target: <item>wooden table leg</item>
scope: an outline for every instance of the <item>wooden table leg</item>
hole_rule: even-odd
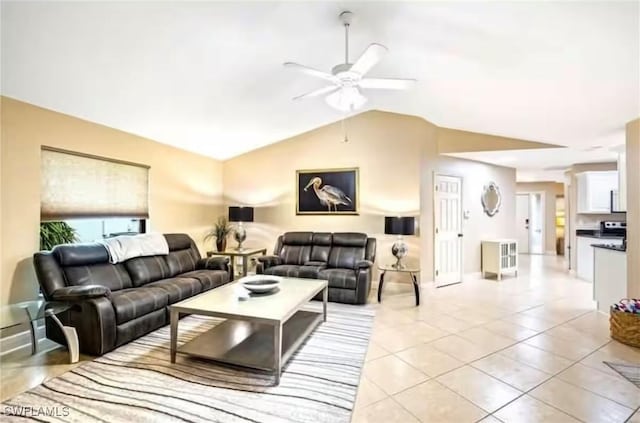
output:
[[[323,321],[326,322],[327,320],[327,314],[328,294],[328,286],[324,288],[323,295]]]
[[[242,277],[247,276],[248,262],[248,257],[247,255],[243,255],[242,258],[242,267],[243,265],[242,273]]]

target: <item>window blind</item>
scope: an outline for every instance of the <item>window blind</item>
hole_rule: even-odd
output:
[[[43,146],[41,153],[41,220],[45,221],[94,217],[125,217],[148,218],[148,166],[73,152]]]

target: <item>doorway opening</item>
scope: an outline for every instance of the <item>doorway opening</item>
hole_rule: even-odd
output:
[[[544,192],[529,192],[525,193],[518,193],[516,199],[516,208],[517,236],[519,247],[520,254],[545,254],[545,242],[546,238],[545,233],[545,197]]]

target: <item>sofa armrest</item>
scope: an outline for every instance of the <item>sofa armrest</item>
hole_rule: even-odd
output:
[[[70,286],[59,288],[52,292],[51,299],[55,301],[74,302],[84,301],[95,298],[106,297],[110,297],[111,293],[109,288],[99,285],[80,285],[76,286]]]
[[[275,255],[267,255],[263,256],[257,256],[257,263],[256,272],[263,275],[265,270],[271,267],[282,264],[282,260],[279,256]]]
[[[356,269],[367,269],[372,267],[373,266],[373,262],[368,260],[361,260],[356,263]]]
[[[229,267],[229,263],[230,261],[228,257],[224,257],[214,256],[215,257],[202,258],[198,260],[197,265],[197,269],[202,270],[221,270],[228,271]]]

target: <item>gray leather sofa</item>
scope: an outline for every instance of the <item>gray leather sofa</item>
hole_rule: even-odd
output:
[[[324,233],[302,232],[288,232],[278,237],[273,255],[258,257],[257,273],[289,277],[324,279],[329,280],[329,301],[353,304],[365,304],[371,288],[372,270],[376,252],[376,238],[369,238],[365,233]]]
[[[58,316],[64,325],[75,327],[78,335],[80,352],[92,355],[101,355],[169,323],[168,306],[172,304],[229,282],[233,271],[226,258],[216,258],[202,259],[194,241],[186,234],[165,234],[170,253],[166,255],[134,258],[119,264],[110,264],[107,251],[102,245],[95,243],[61,245],[48,252],[35,253],[33,259],[37,277],[46,300],[74,302],[72,309]],[[64,344],[64,337],[57,325],[47,321],[46,325],[47,337]]]

